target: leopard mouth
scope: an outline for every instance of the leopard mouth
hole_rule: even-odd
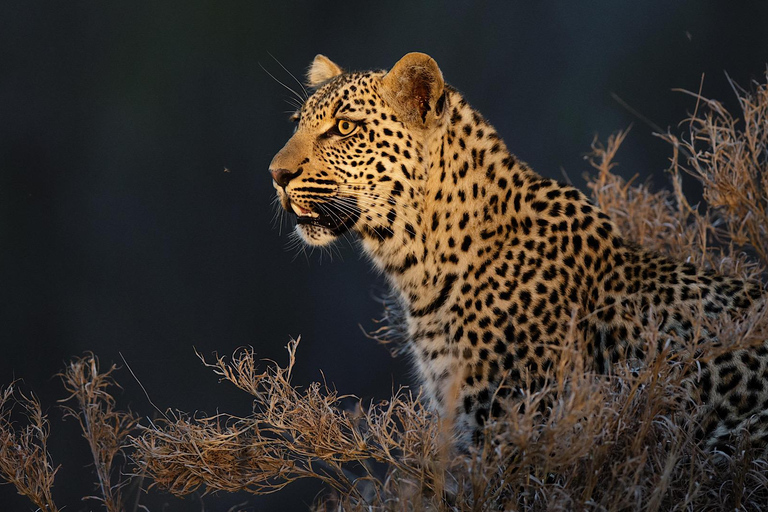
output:
[[[356,207],[350,207],[347,203],[343,210],[334,205],[332,202],[320,204],[315,204],[311,210],[297,205],[291,201],[290,207],[296,216],[298,225],[313,226],[319,227],[328,231],[335,236],[339,236],[353,227],[357,222],[360,216],[360,210]]]
[[[294,213],[296,214],[297,218],[308,218],[310,219],[319,217],[318,213],[308,209],[303,208],[292,202],[291,201],[290,205]]]

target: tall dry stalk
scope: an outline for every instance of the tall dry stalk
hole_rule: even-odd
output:
[[[115,409],[115,399],[108,389],[117,385],[112,376],[117,366],[113,365],[106,371],[102,372],[99,368],[98,360],[93,354],[71,361],[60,375],[65,389],[70,395],[60,402],[75,402],[76,406],[63,406],[65,418],[70,417],[77,420],[89,445],[97,478],[99,495],[88,497],[102,502],[105,508],[110,512],[122,512],[124,508],[122,489],[127,483],[116,463],[128,445],[127,439],[138,423],[138,419],[133,414]]]

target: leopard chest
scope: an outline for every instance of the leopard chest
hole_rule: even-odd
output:
[[[424,314],[425,308],[410,307],[405,320],[416,372],[429,398],[442,410],[468,394],[495,389],[503,381],[516,388],[536,388],[542,384],[545,376],[558,358],[558,349],[567,333],[572,301],[580,302],[584,296],[583,284],[575,285],[562,265],[549,262],[545,258],[531,257],[525,247],[509,245],[492,258],[465,267],[464,271],[451,273],[450,286],[443,280],[434,290],[431,300],[420,300],[418,304],[434,304],[440,302],[439,307]]]

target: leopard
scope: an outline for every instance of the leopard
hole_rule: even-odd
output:
[[[295,216],[295,233],[307,246],[324,247],[344,237],[353,237],[378,271],[384,275],[400,313],[398,327],[405,338],[404,345],[429,406],[441,416],[454,418],[457,431],[470,435],[504,412],[500,397],[540,390],[552,377],[574,317],[584,341],[586,371],[608,375],[620,363],[648,361],[653,351],[640,332],[651,319],[668,338],[717,343],[716,336],[698,327],[698,318],[735,317],[766,301],[763,283],[731,277],[650,251],[625,240],[610,217],[576,187],[539,175],[509,151],[496,129],[446,82],[434,58],[419,52],[406,54],[389,70],[347,72],[324,55],[317,55],[308,69],[306,82],[311,92],[292,116],[296,130],[268,166],[281,208]],[[768,343],[730,351],[702,362],[687,382],[702,412],[698,435],[711,449],[725,449],[733,431],[750,427],[754,443],[768,441]]]

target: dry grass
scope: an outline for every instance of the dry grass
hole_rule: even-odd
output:
[[[628,132],[621,132],[609,138],[605,146],[596,140],[587,159],[598,173],[588,177],[588,185],[597,204],[612,216],[625,237],[644,247],[729,274],[757,278],[768,268],[768,124],[768,84],[754,84],[754,91],[746,92],[731,82],[740,106],[738,115],[731,114],[720,102],[686,91],[682,91],[696,98],[694,113],[679,125],[688,129],[684,135],[675,135],[671,132],[656,135],[671,144],[672,152],[669,173],[673,189],[653,192],[649,184],[634,184],[637,178],[627,181],[612,172],[615,156]],[[705,205],[691,205],[683,192],[682,182],[685,175],[690,175],[702,184]]]
[[[116,384],[111,374],[117,369],[114,364],[105,372],[100,371],[98,360],[95,356],[90,355],[70,362],[60,375],[65,389],[69,394],[61,403],[75,402],[76,406],[63,406],[64,416],[76,419],[89,446],[94,463],[99,494],[88,498],[101,501],[108,512],[119,512],[125,509],[123,501],[122,488],[129,482],[121,473],[117,462],[127,447],[127,437],[137,425],[138,419],[132,413],[115,410],[115,400],[109,390]]]
[[[688,137],[680,138],[668,133],[660,137],[671,143],[675,151],[673,161],[675,174],[681,169],[695,177],[703,185],[704,199],[722,221],[722,227],[714,230],[715,235],[719,235],[736,244],[754,251],[764,266],[768,264],[768,170],[768,84],[757,84],[753,92],[745,91],[729,80],[739,102],[740,110],[735,117],[720,102],[691,93],[697,100],[696,111],[686,122],[688,126]],[[687,156],[685,163],[680,165],[678,161],[680,151]]]
[[[132,414],[116,409],[112,390],[116,385],[112,375],[117,367],[113,366],[103,373],[95,356],[89,355],[71,361],[59,376],[68,395],[62,402],[75,404],[62,406],[65,418],[70,417],[76,419],[91,450],[97,481],[98,495],[83,498],[100,501],[108,512],[123,512],[126,508],[121,491],[128,482],[117,461],[125,458],[128,436],[137,425],[139,419]],[[14,485],[19,493],[27,497],[41,511],[57,511],[52,496],[54,477],[60,467],[53,468],[47,446],[49,423],[38,400],[33,396],[26,396],[15,390],[13,384],[0,391],[0,475],[5,481]],[[13,406],[19,406],[27,420],[20,426],[12,420]],[[138,507],[137,501],[133,509]]]
[[[252,351],[242,351],[228,363],[219,358],[212,366],[219,375],[252,395],[256,409],[251,417],[173,418],[145,429],[135,440],[137,466],[159,486],[181,496],[197,491],[247,491],[259,494],[277,491],[299,478],[321,479],[333,493],[317,506],[318,510],[693,510],[729,508],[757,510],[766,499],[765,462],[746,450],[716,463],[692,440],[694,427],[682,378],[685,361],[669,364],[671,356],[664,352],[638,372],[623,368],[610,380],[585,373],[574,319],[572,333],[550,386],[523,399],[525,411],[486,426],[485,443],[449,458],[450,440],[445,435],[444,420],[437,418],[409,395],[399,394],[389,401],[350,411],[340,408],[341,397],[318,383],[302,391],[289,383],[298,342],[289,343],[289,361],[285,368],[273,363],[260,373]],[[543,400],[552,405],[546,416],[537,412],[537,404]]]
[[[317,509],[376,510],[761,510],[768,499],[767,462],[748,448],[748,436],[734,437],[735,455],[705,453],[693,438],[697,423],[696,407],[684,378],[715,353],[694,354],[703,347],[690,346],[673,354],[665,351],[642,368],[619,367],[612,378],[586,374],[583,345],[572,318],[571,336],[549,386],[522,399],[523,410],[486,426],[485,441],[462,453],[451,453],[450,418],[437,418],[410,395],[401,393],[386,402],[344,410],[336,393],[317,383],[302,391],[290,383],[297,342],[289,344],[289,361],[285,368],[273,363],[260,373],[252,352],[238,353],[229,364],[220,358],[210,366],[221,376],[253,396],[255,412],[250,417],[176,418],[148,428],[135,440],[137,464],[160,486],[180,495],[196,490],[246,490],[256,493],[273,492],[299,478],[315,478],[325,482],[332,493],[317,505]],[[673,148],[670,170],[673,189],[654,192],[649,185],[636,185],[612,173],[615,157],[626,132],[610,137],[605,146],[595,142],[589,159],[597,172],[588,180],[595,202],[616,219],[625,237],[644,246],[708,268],[753,279],[763,276],[768,262],[768,212],[766,156],[768,151],[768,85],[760,84],[750,93],[737,89],[741,110],[738,116],[730,115],[719,102],[699,97],[684,137],[663,134]],[[722,343],[719,351],[754,345],[768,339],[768,312],[758,304],[745,319],[699,326],[717,334]],[[701,182],[709,206],[692,206],[682,192],[682,179],[689,174]],[[649,346],[657,346],[658,331],[649,325],[642,334]],[[537,413],[541,401],[549,406],[548,414]]]
[[[0,474],[5,481],[14,485],[19,494],[26,496],[38,509],[48,512],[59,511],[51,496],[54,480],[58,467],[54,468],[47,448],[49,433],[49,424],[47,416],[43,414],[40,403],[34,395],[27,396],[16,390],[15,383],[0,390]],[[25,425],[19,425],[13,420],[13,406],[19,407],[26,420]]]
[[[323,482],[328,492],[315,506],[317,510],[553,511],[764,510],[768,501],[768,460],[749,446],[748,432],[733,437],[733,454],[704,452],[694,439],[698,418],[695,399],[686,379],[706,360],[725,350],[756,345],[768,339],[768,310],[758,303],[744,319],[711,321],[698,327],[716,333],[721,343],[717,352],[682,342],[675,354],[666,349],[637,369],[619,365],[612,377],[587,374],[584,345],[574,319],[560,361],[548,385],[507,405],[518,412],[486,425],[484,440],[459,453],[453,447],[451,418],[439,418],[404,389],[384,402],[344,407],[351,401],[318,382],[301,389],[291,383],[298,341],[289,343],[287,365],[268,362],[261,370],[251,349],[206,364],[218,375],[252,396],[254,407],[251,415],[199,417],[176,413],[137,428],[130,440],[135,474],[146,475],[155,487],[178,495],[219,491],[278,492],[296,480],[310,478]],[[627,132],[610,137],[605,145],[595,142],[589,160],[597,171],[588,180],[595,202],[613,216],[624,236],[642,246],[725,273],[752,279],[764,278],[768,263],[768,87],[766,82],[747,92],[734,86],[741,110],[732,115],[720,103],[696,95],[694,114],[682,124],[685,135],[661,134],[671,145],[671,190],[656,190],[614,174],[615,157]],[[107,389],[112,369],[102,375],[93,359],[75,361],[63,372],[65,386],[78,406],[67,411],[80,422],[92,449],[104,505],[121,502],[112,462],[125,449],[126,435],[136,424],[132,416],[117,412]],[[37,402],[21,398],[31,424],[19,430],[10,420],[10,405],[14,400],[11,387],[0,398],[0,467],[4,476],[43,510],[55,510],[49,495],[55,472],[45,449],[48,426]],[[682,192],[684,178],[699,180],[707,205],[691,205]],[[657,347],[659,334],[652,321],[641,334],[648,347]],[[541,403],[548,405],[546,414],[539,413]]]
[[[145,428],[143,435],[135,439],[137,465],[160,486],[176,494],[187,494],[205,486],[206,491],[223,490],[228,491],[245,490],[259,494],[277,491],[289,483],[302,478],[319,478],[331,488],[364,501],[367,494],[381,492],[369,462],[385,463],[414,478],[434,479],[427,464],[435,450],[438,431],[435,420],[416,399],[404,393],[364,410],[346,411],[339,406],[344,398],[317,382],[303,390],[295,388],[290,382],[298,340],[288,344],[289,362],[285,368],[273,363],[263,372],[257,372],[254,352],[246,350],[236,354],[229,364],[220,358],[209,365],[219,376],[254,396],[254,414],[247,418],[236,418],[224,415],[206,418],[181,417],[161,420],[161,424]],[[347,466],[358,464],[360,473],[351,472]]]

